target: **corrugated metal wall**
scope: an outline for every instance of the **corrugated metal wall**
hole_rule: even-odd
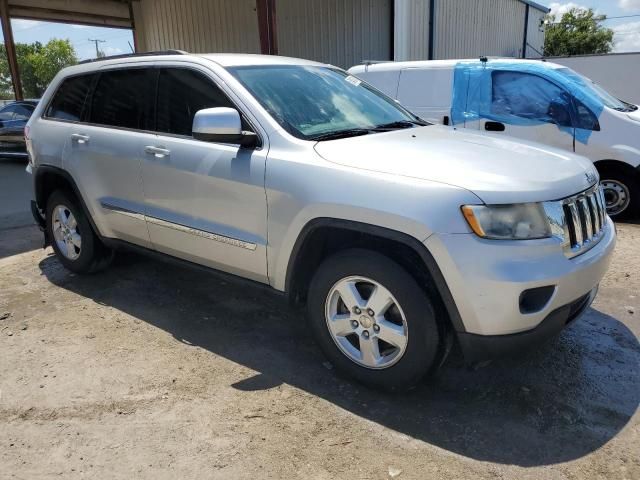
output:
[[[429,4],[428,0],[395,0],[394,25],[395,23],[394,36],[394,61],[422,60],[428,58],[429,42]]]
[[[434,55],[435,59],[460,58],[474,58],[482,55],[495,56],[521,56],[524,28],[525,6],[522,2],[514,0],[437,0],[435,11],[436,20]]]
[[[528,30],[527,35],[528,45],[526,55],[527,58],[541,58],[544,48],[545,35],[543,22],[546,14],[538,9],[530,8],[529,15]]]
[[[392,60],[391,42],[392,28],[392,0],[323,0],[319,1],[297,0],[277,0],[276,7],[278,50],[280,55],[299,57],[333,64],[342,67],[349,67],[367,60]]]
[[[179,49],[196,53],[233,52],[260,53],[256,0],[141,0],[140,5],[133,8],[140,51]]]

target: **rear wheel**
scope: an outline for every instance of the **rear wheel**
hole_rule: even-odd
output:
[[[54,250],[62,264],[68,269],[77,273],[86,273],[93,272],[105,267],[110,263],[113,253],[102,244],[94,232],[84,212],[73,196],[59,190],[52,193],[47,202],[46,219],[46,226]]]
[[[373,251],[351,249],[339,253],[327,259],[320,265],[311,282],[307,304],[310,323],[321,349],[338,370],[370,386],[392,390],[411,388],[426,375],[436,359],[440,338],[438,327],[431,301],[412,276],[396,263],[384,256]]]
[[[601,173],[601,183],[606,204],[607,212],[612,219],[626,219],[638,216],[640,212],[640,187],[638,177],[616,169],[608,169]]]

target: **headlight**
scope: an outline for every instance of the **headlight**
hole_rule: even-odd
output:
[[[539,203],[530,203],[526,204],[498,205],[467,205],[462,207],[463,214],[472,230],[480,237],[489,239],[512,240],[537,239],[550,237],[552,233],[543,205]]]

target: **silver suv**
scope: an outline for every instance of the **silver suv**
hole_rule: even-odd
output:
[[[286,293],[294,303],[306,305],[310,326],[323,352],[338,369],[368,384],[390,389],[410,387],[441,361],[455,339],[470,363],[523,349],[557,334],[588,307],[607,268],[615,242],[615,229],[605,210],[596,170],[587,159],[545,146],[429,125],[372,87],[336,67],[308,61],[270,56],[238,55],[195,55],[168,52],[104,60],[66,68],[53,80],[25,130],[34,182],[33,211],[62,264],[73,272],[92,272],[107,265],[115,249],[133,246],[240,276]]]

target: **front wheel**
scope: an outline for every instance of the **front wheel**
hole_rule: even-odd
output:
[[[46,227],[54,250],[60,261],[67,269],[77,273],[88,273],[97,271],[107,266],[113,257],[113,252],[104,246],[93,230],[87,217],[75,198],[65,191],[57,190],[48,198],[46,213]]]
[[[431,301],[412,276],[399,265],[388,258],[376,252],[358,249],[352,249],[338,253],[324,261],[315,273],[310,286],[307,305],[310,324],[321,349],[338,370],[368,385],[389,390],[400,390],[412,387],[430,370],[436,358],[440,341],[440,334]]]
[[[632,218],[640,213],[640,186],[638,180],[632,175],[616,170],[608,170],[601,173],[601,183],[605,200],[607,212],[610,217],[615,220]]]

